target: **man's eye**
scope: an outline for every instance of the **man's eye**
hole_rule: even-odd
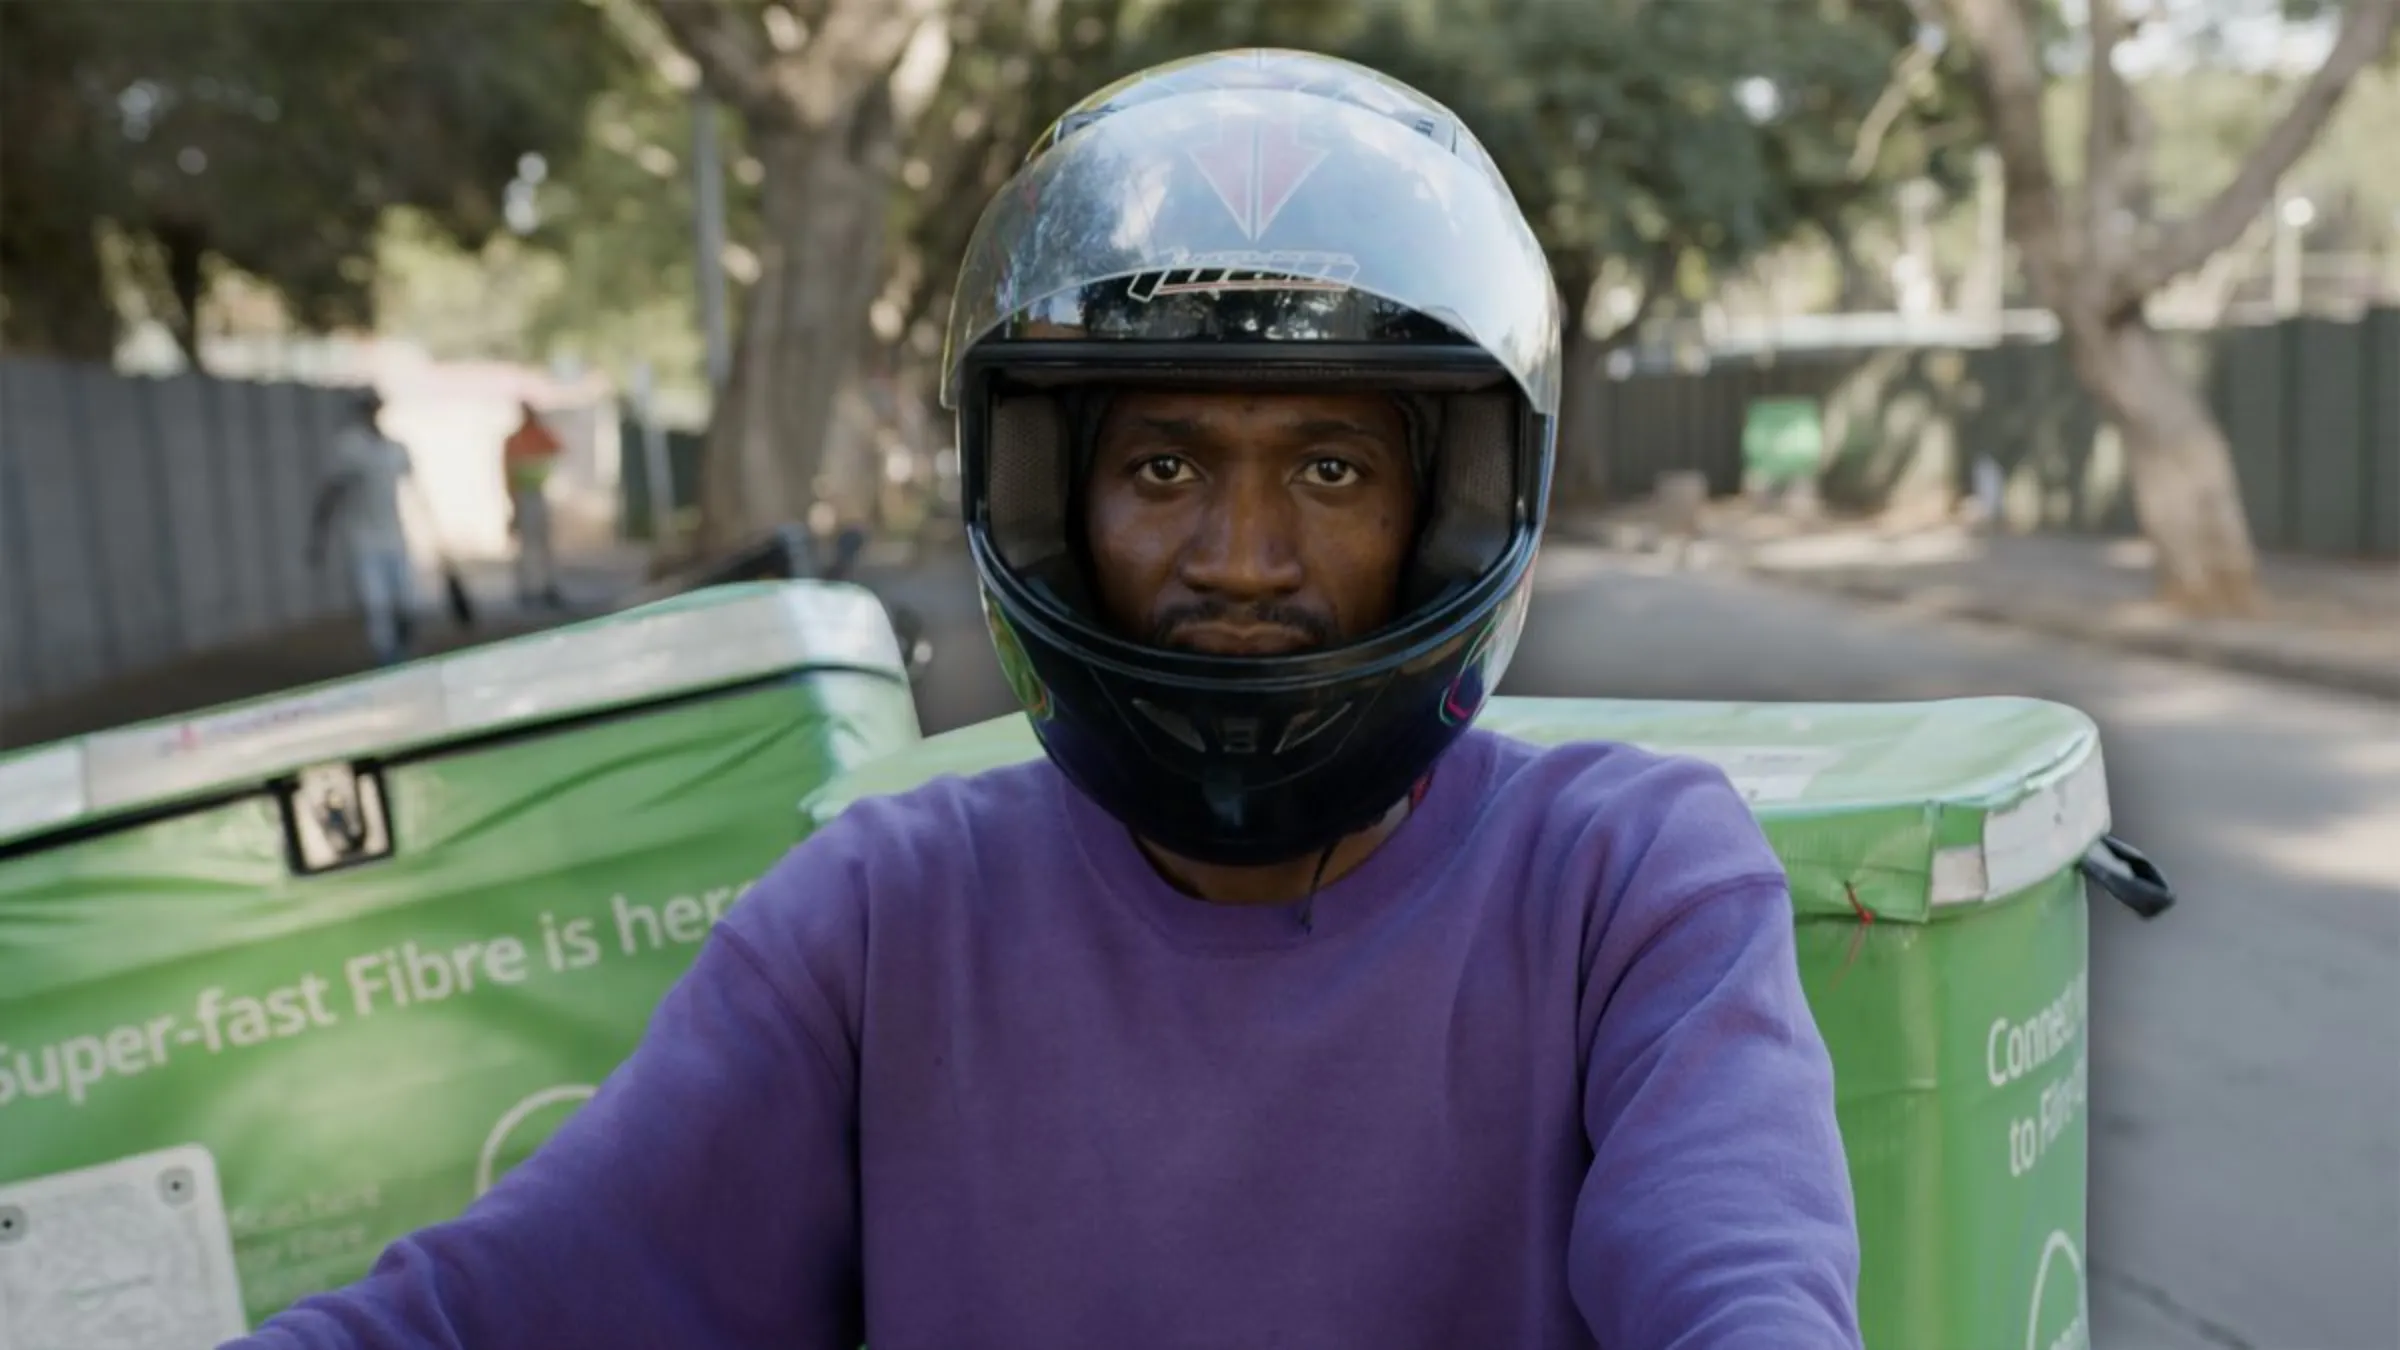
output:
[[[1167,455],[1145,457],[1135,465],[1135,474],[1146,481],[1159,484],[1165,484],[1177,482],[1190,475],[1189,464],[1177,456]]]
[[[1348,462],[1337,458],[1326,457],[1311,461],[1304,471],[1307,481],[1316,486],[1333,487],[1347,486],[1359,477],[1358,469]]]

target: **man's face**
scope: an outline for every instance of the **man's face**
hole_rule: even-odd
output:
[[[1394,401],[1374,394],[1127,392],[1114,398],[1100,429],[1088,481],[1087,531],[1104,619],[1121,635],[1161,646],[1225,655],[1270,655],[1338,644],[1370,632],[1391,620],[1418,510],[1404,419]]]

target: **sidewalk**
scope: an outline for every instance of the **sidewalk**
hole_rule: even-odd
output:
[[[299,627],[264,639],[224,647],[0,713],[0,750],[12,750],[136,722],[166,717],[364,672],[374,664],[360,623],[348,617]],[[508,562],[463,562],[460,569],[476,611],[473,628],[455,626],[444,604],[439,577],[421,579],[418,655],[428,656],[535,631],[602,612],[640,581],[645,560],[638,550],[616,550],[560,560],[561,589],[569,603],[564,611],[519,608]]]
[[[1712,504],[1695,540],[1674,541],[1640,508],[1558,522],[1561,534],[1633,552],[1682,551],[1688,566],[1738,570],[1762,578],[1872,601],[1902,604],[1925,614],[1990,622],[2400,701],[2400,566],[2271,555],[2259,559],[2266,611],[2256,618],[2195,620],[2176,613],[2153,598],[2150,546],[2145,541],[2065,535],[1984,535],[1953,524],[1894,530],[1858,521],[1802,522],[1733,505]]]

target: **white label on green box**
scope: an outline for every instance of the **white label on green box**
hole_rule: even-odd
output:
[[[73,1346],[78,1350],[207,1350],[248,1330],[236,1277],[232,1241],[212,1156],[204,1147],[188,1144],[0,1187],[0,1350]]]

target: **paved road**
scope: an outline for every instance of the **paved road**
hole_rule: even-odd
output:
[[[2006,693],[2059,698],[2091,713],[2103,726],[2119,832],[2154,853],[2186,898],[2179,910],[2146,926],[2112,903],[2092,910],[2091,1235],[2093,1342],[2100,1350],[2392,1350],[2400,1345],[2400,706],[1873,608],[1722,577],[1647,573],[1607,554],[1554,546],[1506,692],[1692,698],[1870,700]],[[920,698],[928,731],[1010,709],[962,572],[891,580],[886,594],[923,612],[938,651]]]

